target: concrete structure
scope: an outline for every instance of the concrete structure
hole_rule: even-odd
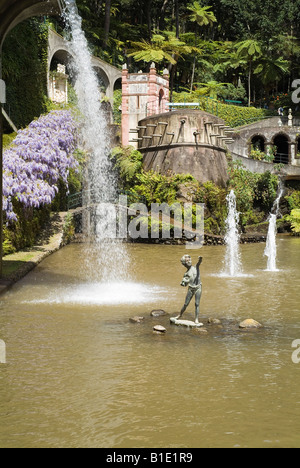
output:
[[[226,153],[228,144],[232,142],[231,135],[233,131],[219,118],[205,112],[186,109],[165,113],[148,117],[140,121],[136,130],[137,134],[138,149],[144,156],[144,170],[154,170],[165,174],[176,173],[191,174],[198,180],[203,183],[211,181],[221,186],[225,186],[228,179]]]
[[[62,11],[63,0],[0,0],[0,50],[6,36],[11,29],[24,20],[34,16],[51,15],[60,14]]]
[[[288,117],[275,117],[244,126],[236,129],[233,135],[233,142],[228,146],[234,160],[240,160],[250,170],[254,172],[262,173],[268,170],[272,172],[277,172],[276,164],[283,164],[281,172],[286,179],[300,179],[300,119],[292,118],[290,113]],[[266,162],[267,161],[258,161],[251,158],[251,150],[254,147],[267,154],[274,153],[275,155],[274,164]]]
[[[130,133],[136,134],[139,121],[143,119],[147,116],[163,113],[168,111],[169,95],[169,72],[165,70],[163,76],[158,75],[154,64],[152,64],[149,73],[138,72],[140,73],[129,74],[126,64],[123,66],[122,77],[122,143],[125,147],[130,143],[134,143],[134,146],[137,146],[138,140],[134,137],[130,142]]]
[[[68,67],[72,61],[72,50],[69,42],[53,30],[49,30],[48,47],[48,75],[50,78],[50,71],[54,60],[55,64],[62,64]],[[99,82],[107,98],[112,102],[114,90],[118,81],[121,87],[122,72],[119,69],[96,57],[92,57],[92,64],[99,78]],[[49,98],[51,91],[51,81],[49,77],[48,90]]]

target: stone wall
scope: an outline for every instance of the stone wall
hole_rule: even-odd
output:
[[[234,156],[240,156],[244,158],[249,158],[250,156],[253,138],[260,137],[264,140],[265,152],[267,153],[274,145],[276,137],[281,136],[285,137],[287,139],[288,151],[288,164],[292,166],[300,167],[300,159],[298,155],[300,148],[299,137],[300,139],[300,120],[295,118],[293,120],[293,125],[289,127],[287,117],[276,117],[257,122],[253,124],[237,128],[233,136],[234,142],[228,146],[230,151]]]
[[[138,148],[144,156],[144,167],[146,171],[153,170],[158,171],[164,174],[176,173],[183,174],[191,174],[202,183],[211,181],[221,186],[225,186],[228,179],[227,169],[228,165],[226,156],[227,142],[231,141],[228,135],[233,132],[223,121],[217,117],[202,111],[183,109],[146,118],[140,121],[138,127]]]

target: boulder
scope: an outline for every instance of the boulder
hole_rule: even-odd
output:
[[[209,318],[208,321],[209,324],[221,325],[222,324],[220,320],[215,318]]]
[[[244,329],[256,329],[264,327],[258,322],[252,319],[246,319],[239,324],[239,328]]]
[[[131,318],[128,320],[132,323],[141,323],[144,319],[144,317],[140,317],[136,316]]]
[[[159,310],[152,310],[150,314],[153,317],[159,317],[167,315],[165,311],[161,309],[157,309]]]
[[[155,325],[153,328],[153,332],[159,334],[163,334],[167,332],[166,328],[161,325]]]

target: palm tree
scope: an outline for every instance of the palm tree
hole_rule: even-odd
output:
[[[129,51],[129,56],[134,58],[137,61],[144,61],[148,63],[154,62],[158,64],[165,62],[175,65],[181,56],[192,53],[193,48],[187,45],[187,44],[176,37],[175,33],[165,33],[167,37],[160,34],[153,35],[151,42],[143,40],[139,42],[131,42],[133,49]]]
[[[189,15],[189,20],[196,23],[195,38],[195,46],[197,46],[198,26],[203,27],[203,26],[210,27],[217,21],[216,17],[212,11],[210,11],[212,7],[208,6],[202,7],[198,1],[194,1],[194,3],[186,8],[191,12]],[[195,73],[196,63],[196,55],[195,53],[191,82],[191,90],[192,92]]]
[[[269,85],[274,83],[280,79],[282,75],[288,73],[289,69],[289,61],[284,59],[283,57],[278,57],[280,58],[275,59],[267,55],[265,55],[259,59],[259,63],[253,73],[260,76],[261,80],[264,85]]]
[[[253,66],[258,59],[262,56],[262,52],[261,43],[254,39],[247,39],[247,40],[240,42],[236,44],[237,50],[237,54],[236,58],[242,62],[246,61],[248,69],[248,104],[250,108],[251,102],[251,81],[253,70]]]
[[[214,99],[218,99],[218,96],[224,91],[225,87],[229,85],[229,83],[222,83],[215,81],[210,81],[206,83],[195,83],[195,85],[199,85],[202,87],[196,90],[198,91],[196,92],[203,96],[208,95],[209,95],[210,98]]]

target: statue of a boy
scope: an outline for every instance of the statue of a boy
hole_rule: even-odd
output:
[[[182,316],[186,310],[190,303],[193,297],[195,296],[195,323],[199,325],[200,302],[202,294],[202,285],[200,275],[200,266],[204,258],[200,257],[196,266],[192,266],[192,258],[188,255],[184,255],[181,260],[182,265],[187,268],[187,272],[185,274],[181,283],[181,286],[185,287],[188,286],[188,291],[185,302],[180,314],[176,319],[177,320],[181,319]]]

